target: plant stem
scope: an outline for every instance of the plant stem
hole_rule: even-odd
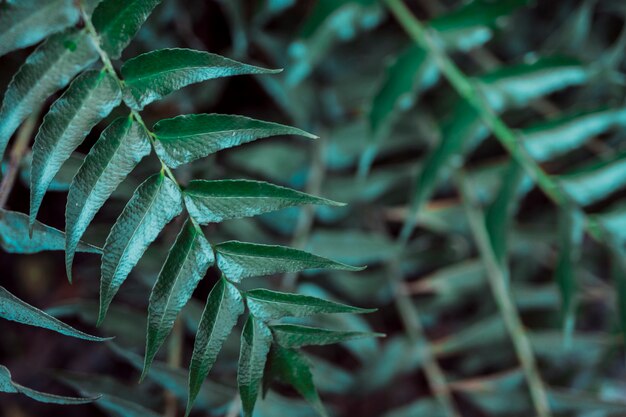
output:
[[[528,153],[523,144],[523,140],[497,116],[483,99],[474,82],[464,74],[446,53],[443,47],[443,43],[434,30],[428,28],[412,15],[411,11],[407,8],[401,0],[384,0],[390,10],[407,34],[420,46],[428,52],[444,75],[460,96],[464,99],[476,110],[483,121],[508,152],[522,167],[544,193],[559,207],[570,207],[585,218],[585,228],[589,235],[601,243],[610,245],[612,240],[609,233],[594,219],[587,216],[577,204],[562,190],[558,181],[545,172]]]
[[[17,134],[15,142],[11,150],[8,168],[5,175],[2,179],[0,186],[0,209],[4,208],[16,181],[22,160],[26,153],[34,131],[36,127],[41,108],[39,106],[26,120],[22,125]]]
[[[527,381],[533,403],[539,417],[550,417],[551,413],[547,395],[537,367],[531,345],[516,307],[512,299],[507,282],[508,271],[502,269],[507,267],[499,263],[493,250],[484,221],[484,216],[480,208],[476,205],[472,196],[468,182],[461,170],[457,175],[457,183],[462,196],[462,200],[472,233],[478,247],[479,252],[487,271],[487,277],[493,294],[510,336]]]

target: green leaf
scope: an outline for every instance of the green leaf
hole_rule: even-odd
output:
[[[242,116],[214,114],[195,114],[191,115],[184,115],[169,119],[161,120],[154,125],[153,131],[158,139],[155,144],[156,151],[159,156],[168,166],[174,168],[209,155],[218,151],[241,145],[258,139],[281,135],[298,135],[313,138],[317,137],[299,129],[270,122],[261,121]]]
[[[141,380],[145,376],[156,354],[170,332],[180,311],[190,299],[198,283],[205,275],[208,269],[214,262],[213,250],[203,234],[201,229],[188,219],[184,225],[168,255],[151,293],[149,305],[146,350],[144,369]]]
[[[210,371],[225,340],[236,324],[238,317],[244,312],[244,304],[238,289],[222,277],[216,284],[209,294],[196,337],[190,366],[189,383],[189,396],[187,404],[187,415],[188,415],[206,377]]]
[[[290,272],[296,272],[308,269],[333,269],[355,271],[365,269],[340,263],[302,251],[286,247],[248,243],[235,241],[228,241],[215,246],[217,265],[227,278],[239,283],[243,278]]]
[[[50,110],[45,117],[33,144],[33,156],[31,176],[30,211],[30,220],[32,224],[35,220],[45,193],[48,187],[63,164],[83,141],[93,127],[110,113],[112,109],[120,103],[121,93],[116,80],[105,71],[98,71],[92,70],[82,74],[74,80],[64,94],[52,105]]]
[[[65,250],[65,234],[61,231],[37,221],[34,223],[32,237],[29,237],[29,220],[28,216],[22,213],[0,209],[0,245],[2,249],[9,253],[31,254],[44,251],[61,250]],[[79,241],[77,245],[77,250],[81,252],[95,253],[100,254],[103,250],[92,245]]]
[[[238,370],[238,383],[244,417],[252,417],[254,408],[259,392],[260,385],[263,378],[264,369],[272,341],[272,334],[267,326],[250,314],[244,326],[241,338],[241,347]]]
[[[220,180],[210,181],[196,180],[190,182],[189,186],[184,190],[184,197],[187,209],[192,217],[201,224],[215,223],[228,219],[248,217],[289,207],[310,204],[337,206],[343,206],[343,204],[265,182],[248,180]]]
[[[4,366],[0,365],[0,392],[11,393],[20,393],[29,397],[39,402],[46,403],[68,405],[87,404],[95,401],[100,397],[85,398],[81,398],[61,396],[37,391],[21,385],[13,381],[9,369]]]
[[[555,273],[555,279],[559,287],[561,298],[561,311],[565,333],[565,340],[569,343],[574,330],[575,320],[575,306],[574,299],[577,288],[576,273],[582,247],[582,243],[584,236],[584,217],[582,212],[572,207],[561,207],[559,219],[559,232],[560,238],[559,259]]]
[[[584,167],[583,169],[576,173],[560,176],[560,183],[564,191],[577,203],[582,206],[590,205],[605,198],[626,186],[626,155],[622,154],[609,161],[604,161]]]
[[[370,313],[377,310],[371,309],[364,309],[334,302],[315,297],[303,295],[278,292],[262,289],[255,289],[245,293],[247,306],[252,314],[259,319],[266,321],[288,317],[303,317],[317,314],[328,313]]]
[[[72,0],[50,0],[43,2],[39,0],[21,0],[14,4],[0,4],[0,56],[12,51],[34,45],[52,34],[76,23],[79,18],[79,13]]]
[[[102,273],[100,289],[100,309],[98,324],[103,321],[108,307],[117,291],[150,244],[158,235],[165,225],[182,211],[182,199],[180,191],[175,183],[161,173],[152,176],[139,186],[132,198],[121,213],[107,238],[103,251],[102,264]]]
[[[0,317],[7,320],[13,321],[31,326],[44,328],[64,335],[86,340],[99,342],[109,340],[109,338],[101,338],[84,333],[66,324],[38,309],[26,303],[9,292],[3,287],[0,286]]]
[[[3,155],[7,144],[10,138],[26,117],[37,107],[42,105],[46,98],[56,91],[66,86],[72,78],[90,64],[95,61],[98,55],[89,38],[84,31],[70,30],[52,36],[35,50],[21,67],[11,81],[5,94],[0,112],[0,160]]]
[[[217,78],[248,74],[270,74],[280,72],[280,70],[271,70],[245,64],[211,53],[189,49],[173,48],[153,51],[138,56],[129,60],[120,69],[131,95],[126,101],[134,108],[140,110],[146,105],[160,99],[174,91],[195,83]]]
[[[579,148],[587,141],[613,128],[618,128],[626,126],[626,108],[617,108],[619,109],[598,110],[566,116],[524,129],[522,135],[526,149],[530,155],[538,161],[543,162]]]
[[[325,345],[338,343],[356,339],[375,337],[384,337],[384,334],[367,332],[339,331],[297,325],[285,324],[270,326],[275,340],[279,345],[288,348],[295,348],[312,345]]]
[[[280,346],[273,345],[271,351],[268,364],[269,369],[269,373],[273,378],[277,378],[284,383],[293,386],[299,394],[308,401],[318,413],[321,417],[328,416],[325,410],[313,381],[313,376],[311,372],[311,365],[305,356],[296,350],[292,349],[286,349]]]
[[[92,21],[95,28],[99,35],[101,47],[114,59],[120,58],[122,52],[134,37],[153,10],[162,0],[103,0],[93,12]]]
[[[95,215],[127,175],[131,172],[141,159],[150,153],[151,147],[147,134],[141,126],[130,118],[118,118],[106,128],[96,143],[91,149],[71,184],[67,200],[66,215],[66,268],[68,276],[71,282],[71,268],[77,243],[93,219]]]

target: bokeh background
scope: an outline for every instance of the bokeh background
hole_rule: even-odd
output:
[[[506,259],[512,299],[520,315],[555,415],[593,417],[626,416],[626,390],[619,286],[624,278],[614,246],[624,246],[619,234],[626,222],[616,223],[612,245],[588,237],[562,238],[567,212],[551,203],[526,174],[511,167],[510,157],[440,73],[431,59],[420,54],[382,2],[362,0],[163,0],[121,59],[159,48],[184,47],[205,50],[260,66],[285,69],[281,74],[220,79],[188,87],[147,108],[142,114],[148,123],[185,113],[232,113],[294,125],[321,136],[317,141],[288,137],[268,139],[213,155],[175,172],[180,179],[254,178],[288,186],[350,204],[344,208],[310,207],[289,209],[251,219],[231,220],[205,230],[209,241],[237,240],[292,245],[351,264],[369,266],[363,273],[329,272],[251,279],[246,285],[317,295],[379,310],[370,315],[315,318],[316,324],[386,333],[388,337],[308,350],[321,396],[333,416],[430,417],[444,415],[424,371],[434,363],[440,369],[460,416],[534,416],[523,372],[490,286],[486,267],[468,218],[468,204],[504,214],[504,237],[494,249]],[[598,164],[610,167],[589,183],[572,182],[567,189],[590,216],[619,211],[626,177],[623,159],[626,120],[625,91],[626,3],[618,0],[502,1],[409,0],[405,2],[419,19],[445,33],[446,50],[463,71],[479,85],[486,99],[507,124],[537,141],[533,155],[548,174],[564,178]],[[0,321],[0,362],[10,368],[16,382],[58,394],[106,393],[98,404],[64,407],[37,403],[17,396],[0,394],[0,413],[3,417],[183,415],[184,406],[175,399],[187,389],[184,375],[203,303],[218,275],[212,270],[198,288],[174,333],[184,334],[182,352],[163,349],[151,377],[139,386],[137,366],[143,352],[148,295],[180,225],[170,224],[150,248],[119,293],[102,328],[94,329],[99,285],[99,258],[84,253],[77,257],[73,286],[67,283],[62,252],[12,256],[0,251],[0,284],[23,299],[84,330],[117,337],[114,345],[89,343],[5,321]],[[232,410],[238,348],[238,330],[226,344],[193,416],[226,415]],[[55,191],[46,195],[39,220],[63,230],[67,187],[83,156],[102,130],[97,127],[55,180]],[[154,161],[145,160],[98,215],[85,240],[100,245],[135,187],[155,169]],[[311,416],[316,414],[292,390],[279,386],[259,407],[258,416]],[[463,148],[437,164],[437,180],[426,186],[418,180],[434,149],[449,137],[461,137]],[[28,213],[28,159],[7,205],[11,209]],[[0,87],[4,88],[32,48],[0,58]],[[396,244],[407,217],[414,216],[418,225],[405,245]],[[417,216],[410,213],[411,203],[429,186]],[[467,185],[473,201],[459,194],[458,180]],[[558,268],[564,258],[572,260],[569,274]],[[562,309],[564,293],[575,301],[570,309]],[[509,195],[507,203],[492,209],[501,194]],[[589,197],[588,189],[603,188],[598,198]],[[570,145],[562,143],[570,138],[582,138]]]

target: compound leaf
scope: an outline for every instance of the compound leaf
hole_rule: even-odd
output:
[[[258,396],[267,358],[272,342],[272,334],[269,329],[264,323],[249,315],[244,327],[241,338],[241,347],[238,370],[238,383],[244,417],[252,417],[256,401]]]

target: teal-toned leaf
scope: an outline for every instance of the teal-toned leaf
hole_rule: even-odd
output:
[[[241,341],[241,348],[238,369],[238,384],[244,417],[252,417],[256,401],[258,396],[266,362],[272,341],[272,334],[267,326],[255,318],[251,315],[249,315],[242,332]]]
[[[296,350],[292,349],[286,349],[280,346],[273,345],[270,353],[268,365],[270,374],[272,378],[277,378],[282,382],[290,385],[312,405],[319,415],[323,417],[327,415],[314,383],[311,371],[311,365],[305,356]]]
[[[82,332],[62,322],[42,311],[28,304],[7,291],[4,287],[0,287],[0,317],[4,319],[31,326],[44,328],[64,335],[86,340],[91,341],[105,341],[110,339],[93,336]]]
[[[269,122],[261,121],[242,116],[214,114],[196,114],[192,115],[184,115],[169,119],[162,120],[156,123],[153,130],[157,138],[155,148],[160,158],[169,166],[174,168],[224,149],[230,148],[262,138],[281,135],[298,135],[310,138],[317,138],[315,136],[296,128]]]
[[[577,203],[582,206],[590,205],[605,198],[626,186],[626,157],[622,154],[610,161],[604,161],[584,167],[583,169],[576,173],[565,175],[560,177],[560,183],[564,191]]]
[[[356,339],[375,337],[383,337],[384,335],[380,333],[345,331],[338,331],[297,325],[285,324],[270,326],[275,340],[280,345],[287,348],[295,348],[312,345],[325,345],[338,343]]]
[[[106,128],[97,142],[91,149],[73,180],[70,186],[66,209],[66,268],[68,276],[71,282],[71,268],[77,243],[93,219],[95,215],[127,175],[131,172],[141,159],[150,153],[151,147],[147,134],[141,126],[130,118],[118,118]]]
[[[587,81],[591,74],[591,70],[576,60],[562,57],[555,56],[553,57],[544,57],[531,64],[523,64],[499,69],[481,77],[477,80],[487,101],[495,111],[501,111],[505,109],[524,106],[533,99],[558,91],[571,86],[581,85]]]
[[[559,259],[555,273],[555,279],[559,287],[561,298],[561,310],[566,341],[570,341],[574,330],[575,318],[575,298],[577,287],[576,272],[581,252],[584,233],[584,217],[582,212],[574,208],[565,206],[561,209],[559,219],[559,232],[560,238]]]
[[[65,250],[65,234],[61,231],[37,221],[33,224],[32,237],[29,237],[29,220],[28,216],[22,213],[0,209],[0,247],[7,252],[11,253],[30,254],[44,251],[61,250]],[[83,242],[78,242],[77,246],[77,250],[81,252],[98,253],[102,253],[101,249]]]
[[[175,48],[154,51],[143,54],[129,60],[122,66],[121,70],[125,83],[132,95],[126,99],[134,108],[141,109],[146,105],[162,98],[172,92],[192,84],[212,79],[231,76],[249,74],[268,74],[281,72],[244,64],[218,55],[189,49]]]
[[[622,332],[626,332],[626,276],[624,272],[626,269],[626,252],[621,246],[616,248],[612,248],[611,253],[611,278],[613,279],[616,290],[616,295],[619,318],[619,322]]]
[[[21,385],[13,381],[9,369],[4,366],[0,365],[0,392],[11,393],[20,393],[29,397],[39,402],[57,404],[68,405],[87,404],[95,401],[100,397],[84,398],[80,398],[61,396],[37,391]]]
[[[97,53],[92,43],[84,31],[69,30],[52,36],[32,53],[18,71],[7,88],[0,111],[0,160],[4,153],[7,143],[15,131],[34,108],[41,105],[47,97],[59,89],[65,87],[75,75],[97,59]]]
[[[383,262],[389,260],[398,253],[398,249],[390,239],[385,234],[381,233],[363,232],[362,230],[354,229],[332,230],[319,228],[312,235],[304,248],[323,257],[330,257],[344,263],[351,264],[370,264]]]
[[[522,135],[526,149],[532,157],[541,162],[546,161],[576,149],[583,145],[588,140],[613,128],[618,128],[626,126],[626,109],[620,107],[619,109],[597,110],[580,114],[570,115],[546,122],[523,130]]]
[[[196,180],[191,182],[184,192],[184,197],[187,209],[192,217],[201,224],[220,222],[227,219],[249,217],[268,212],[282,209],[288,207],[310,204],[337,206],[343,206],[343,204],[265,182],[248,180],[220,180],[210,181]]]
[[[187,220],[170,251],[151,293],[149,305],[146,350],[144,370],[142,374],[142,379],[146,374],[154,357],[170,332],[180,311],[190,299],[197,285],[214,261],[213,251],[200,228],[191,221]]]
[[[296,272],[308,269],[333,269],[355,271],[364,269],[337,262],[302,251],[286,247],[256,244],[232,241],[219,244],[214,247],[216,253],[217,265],[227,278],[239,283],[245,277],[260,276],[290,272]]]
[[[297,294],[285,293],[262,289],[255,289],[245,293],[247,306],[252,314],[259,319],[267,321],[287,317],[303,317],[317,314],[330,313],[370,313],[376,311],[372,309],[364,309],[334,302],[315,297]]]
[[[108,307],[117,291],[150,244],[158,235],[165,225],[182,211],[182,197],[177,185],[170,179],[159,173],[149,178],[138,188],[113,227],[107,239],[103,250],[101,283],[100,288],[100,311],[98,323],[103,321]]]
[[[139,30],[152,11],[162,0],[103,0],[96,8],[93,13],[92,20],[94,26],[100,38],[101,47],[114,59],[119,58],[122,52],[131,41]]]
[[[0,56],[17,49],[24,48],[36,44],[50,35],[76,23],[79,17],[79,13],[72,0],[51,0],[47,1],[27,0],[20,0],[19,2],[0,5]]]
[[[94,126],[109,114],[111,110],[119,104],[121,99],[121,93],[116,80],[105,71],[86,71],[75,79],[63,95],[52,105],[50,110],[45,117],[33,144],[33,156],[31,176],[30,211],[31,224],[35,220],[45,193],[48,187],[63,164],[83,141]]]
[[[618,246],[623,245],[626,241],[626,207],[622,204],[618,204],[603,212],[592,216],[593,220],[606,230],[611,237],[611,239],[615,241]]]
[[[210,371],[225,340],[236,324],[238,317],[244,312],[244,306],[242,298],[238,290],[230,283],[222,277],[217,283],[209,294],[196,337],[190,366],[189,383],[189,396],[187,406],[188,415],[206,377]]]

